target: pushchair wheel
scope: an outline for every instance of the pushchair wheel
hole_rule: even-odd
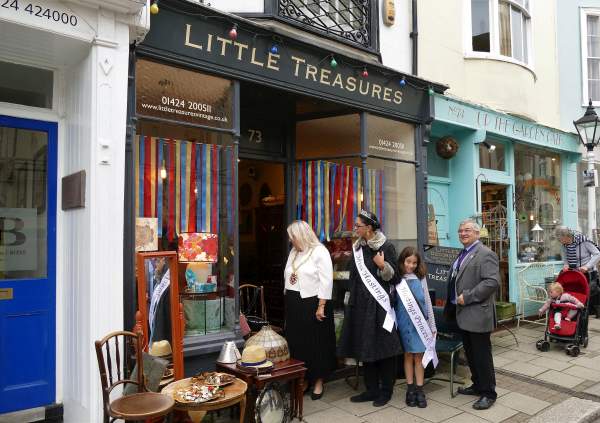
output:
[[[549,351],[550,347],[550,343],[548,341],[544,340],[538,340],[536,343],[536,348],[541,351],[544,352],[545,352]]]
[[[567,355],[569,355],[573,357],[577,357],[579,355],[580,351],[579,347],[576,345],[570,344],[566,347],[566,351]]]

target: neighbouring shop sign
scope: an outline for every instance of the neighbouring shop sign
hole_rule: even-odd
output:
[[[162,64],[147,60],[137,60],[136,65],[136,110],[138,115],[199,124],[218,128],[229,129],[233,128],[233,84],[230,80]]]
[[[32,270],[36,270],[38,265],[37,258],[37,232],[38,228],[37,223],[37,209],[15,208],[0,208],[0,271],[6,272]]]
[[[579,143],[576,135],[541,125],[536,123],[491,110],[481,109],[449,98],[442,95],[435,95],[435,119],[468,127],[485,130],[491,133],[528,143],[551,148],[568,152],[579,152]]]
[[[82,18],[74,9],[63,2],[54,0],[0,0],[0,28],[3,20],[32,28],[36,28],[53,33],[62,34],[89,42],[96,36],[96,32],[86,19]]]
[[[412,125],[373,115],[368,115],[367,124],[368,154],[371,156],[377,156],[392,159],[414,161],[415,155],[414,125]]]
[[[272,48],[275,42],[272,34],[258,27],[237,27],[237,39],[231,39],[228,34],[232,27],[231,20],[203,7],[185,2],[170,0],[161,3],[161,12],[152,17],[151,30],[140,47],[140,51],[170,58],[213,71],[274,86],[354,105],[360,108],[420,120],[424,119],[429,106],[427,87],[418,88],[409,83],[402,87],[399,83],[401,76],[390,70],[367,66],[368,76],[362,77],[363,64],[345,63],[342,57],[338,57],[337,66],[331,66],[331,52],[290,39],[280,39],[276,51]]]
[[[429,288],[435,290],[436,294],[436,306],[443,306],[447,297],[447,286],[451,268],[454,261],[460,252],[462,248],[445,247],[439,246],[425,245],[425,256],[424,260],[427,266],[427,280]]]

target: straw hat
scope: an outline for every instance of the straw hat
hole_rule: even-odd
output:
[[[167,356],[172,354],[172,349],[170,344],[168,340],[163,340],[161,341],[153,342],[151,346],[149,351],[150,355],[158,357],[162,357]]]
[[[239,365],[245,367],[258,369],[272,367],[273,363],[267,359],[266,354],[264,347],[257,345],[251,345],[244,348],[241,358],[238,362]]]

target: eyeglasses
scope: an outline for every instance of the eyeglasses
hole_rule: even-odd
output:
[[[461,233],[466,233],[473,232],[474,230],[470,228],[466,229],[459,229],[458,231],[459,235]]]
[[[355,222],[354,227],[355,228],[365,227],[368,225],[364,225],[356,224]]]

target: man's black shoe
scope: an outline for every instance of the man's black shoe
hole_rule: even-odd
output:
[[[479,394],[472,384],[471,386],[467,387],[459,387],[458,390],[458,394],[465,395],[469,395],[478,396]]]
[[[375,407],[380,407],[385,405],[389,402],[390,398],[389,396],[385,395],[381,395],[376,399],[374,400],[372,405]]]
[[[477,410],[484,410],[488,409],[495,403],[494,399],[483,396],[471,406]]]
[[[377,395],[374,395],[368,392],[363,392],[363,393],[353,396],[350,399],[351,402],[356,403],[366,402],[373,401],[377,398]]]

